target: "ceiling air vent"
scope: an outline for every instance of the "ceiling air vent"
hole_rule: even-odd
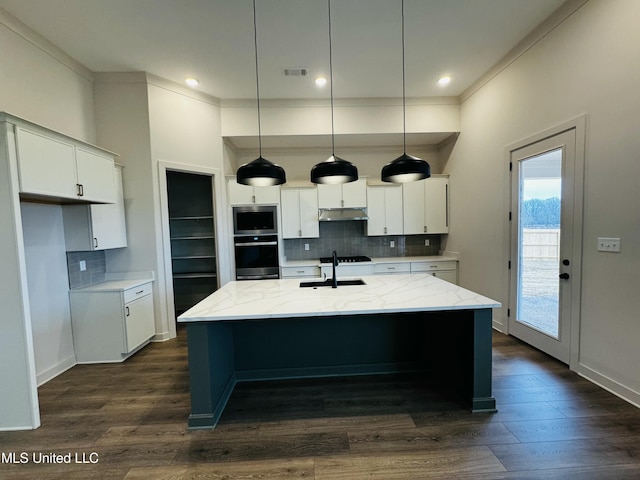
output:
[[[285,77],[303,77],[308,75],[308,68],[300,67],[296,67],[298,68],[285,68],[283,69],[283,73]]]

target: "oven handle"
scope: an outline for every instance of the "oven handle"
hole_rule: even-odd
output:
[[[277,241],[271,241],[269,242],[257,242],[239,243],[235,243],[236,248],[237,247],[252,246],[273,246],[277,245]]]
[[[272,279],[280,279],[279,274],[275,273],[275,274],[253,275],[239,275],[235,278],[238,280],[251,280]]]

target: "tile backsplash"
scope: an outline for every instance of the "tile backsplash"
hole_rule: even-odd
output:
[[[440,235],[392,235],[367,237],[366,232],[366,221],[343,221],[339,222],[320,222],[320,238],[290,239],[283,240],[284,246],[284,254],[288,260],[306,260],[329,256],[335,249],[339,256],[365,255],[373,258],[405,256],[421,256],[438,255],[440,251]],[[429,239],[429,246],[425,246],[425,239]],[[395,243],[395,248],[390,247],[391,240]],[[305,244],[309,244],[309,251],[305,250]]]
[[[78,251],[76,252],[67,252],[67,262],[69,281],[69,287],[72,289],[85,287],[104,282],[106,271],[106,260],[105,251]],[[86,262],[86,270],[81,272],[80,268],[80,261]]]

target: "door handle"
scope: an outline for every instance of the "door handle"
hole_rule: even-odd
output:
[[[570,265],[570,260],[566,259],[563,259],[562,264],[566,266]]]
[[[560,279],[562,279],[566,280],[570,278],[570,275],[567,273],[561,273],[559,276]]]

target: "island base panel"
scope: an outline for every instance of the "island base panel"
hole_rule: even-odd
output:
[[[491,395],[491,309],[452,311],[313,317],[260,320],[198,322],[187,323],[192,407],[188,428],[214,428],[221,415],[237,381],[357,375],[423,371],[425,383],[444,384],[459,391],[473,412],[495,412],[495,401]]]

